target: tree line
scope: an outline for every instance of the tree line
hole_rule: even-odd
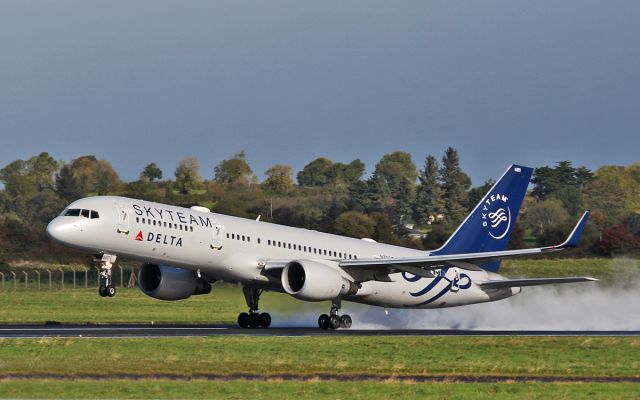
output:
[[[294,174],[291,166],[276,163],[265,172],[265,179],[260,181],[252,169],[243,151],[219,162],[203,176],[201,164],[194,156],[180,160],[171,179],[153,162],[145,166],[136,181],[123,182],[110,162],[90,155],[79,157],[68,162],[58,161],[45,152],[25,160],[15,160],[0,170],[0,180],[5,186],[0,192],[0,263],[17,258],[53,259],[63,261],[77,256],[49,242],[44,235],[44,227],[71,201],[92,195],[117,195],[183,206],[202,205],[220,213],[250,218],[260,216],[266,221],[424,249],[434,248],[441,244],[495,182],[491,180],[472,188],[470,177],[461,168],[458,152],[450,146],[440,158],[428,154],[419,169],[409,153],[397,151],[384,155],[375,166],[370,176],[365,178],[366,165],[357,159],[348,163],[336,162],[324,157],[316,158]],[[584,209],[592,208],[592,216],[581,247],[582,254],[605,255],[635,253],[640,245],[640,163],[624,166],[604,166],[595,171],[582,167],[574,167],[570,161],[560,161],[554,166],[543,166],[536,168],[511,241],[512,247],[552,244],[562,240]]]

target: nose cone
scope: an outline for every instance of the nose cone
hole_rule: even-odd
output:
[[[77,233],[77,229],[74,225],[72,221],[66,220],[60,217],[57,217],[49,223],[46,229],[46,233],[48,237],[55,241],[62,243],[68,243],[72,242]]]

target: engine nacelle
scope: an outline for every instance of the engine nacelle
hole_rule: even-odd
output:
[[[291,261],[283,269],[281,278],[283,287],[286,293],[298,299],[309,301],[322,301],[329,300],[346,295],[352,295],[356,293],[358,289],[356,285],[343,277],[337,269],[322,263],[311,261]]]
[[[151,297],[162,300],[178,300],[185,299],[193,295],[206,294],[211,293],[211,284],[201,278],[193,271],[181,268],[151,264],[143,264],[138,275],[138,284],[143,293]]]

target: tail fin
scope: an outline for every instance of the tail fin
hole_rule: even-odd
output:
[[[429,253],[433,255],[440,255],[473,253],[505,250],[507,246],[516,220],[529,184],[533,170],[532,168],[516,165],[511,165],[451,236],[443,246]],[[483,268],[495,272],[499,269],[500,261],[479,265]]]

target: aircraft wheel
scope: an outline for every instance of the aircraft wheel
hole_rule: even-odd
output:
[[[116,293],[116,289],[114,286],[110,285],[106,287],[106,295],[109,297],[114,297]]]
[[[318,320],[318,324],[320,328],[325,330],[329,328],[329,316],[326,314],[321,314]]]
[[[238,317],[238,325],[242,328],[248,328],[249,326],[249,314],[244,312],[242,313],[240,313]]]
[[[349,329],[352,325],[352,320],[350,316],[345,314],[340,318],[341,322],[341,327],[347,329]]]
[[[271,322],[271,317],[269,313],[262,313],[260,314],[259,315],[259,326],[264,328],[268,328],[270,326]]]
[[[260,314],[256,313],[253,313],[249,314],[249,327],[252,328],[257,328],[260,324]]]
[[[329,327],[334,330],[340,328],[341,326],[341,318],[337,315],[333,314],[335,315],[331,315],[329,319]]]

